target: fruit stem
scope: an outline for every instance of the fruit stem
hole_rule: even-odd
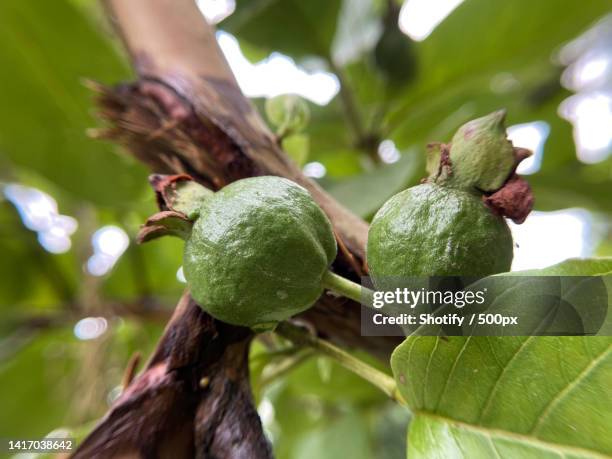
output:
[[[276,364],[265,367],[257,384],[257,388],[256,392],[261,392],[261,390],[280,377],[290,372],[291,370],[300,365],[315,354],[314,348],[303,348],[302,346],[301,350],[293,355],[287,357]]]
[[[333,359],[343,367],[369,382],[378,388],[394,401],[402,405],[406,406],[406,402],[401,395],[393,378],[385,373],[371,366],[343,350],[324,340],[318,338],[312,334],[306,329],[285,321],[278,324],[275,332],[292,342],[294,344],[300,346],[309,347]]]
[[[323,276],[322,283],[323,287],[326,288],[362,304],[370,304],[366,301],[366,297],[372,294],[371,290],[336,274],[328,270]]]

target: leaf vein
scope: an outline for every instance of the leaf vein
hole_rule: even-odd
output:
[[[487,437],[487,438],[492,449],[494,453],[496,458],[501,459],[502,459],[492,438],[489,434]]]
[[[495,394],[498,390],[499,384],[508,369],[516,358],[526,347],[529,342],[531,342],[534,337],[535,336],[531,336],[526,339],[523,342],[517,349],[508,361],[501,371],[496,379],[482,410],[477,424],[480,424],[490,408]]]
[[[593,360],[586,366],[567,384],[565,388],[558,393],[544,408],[536,420],[530,432],[532,434],[536,436],[545,421],[558,404],[562,402],[573,390],[581,384],[584,380],[605,358],[612,349],[612,344],[611,344]]]
[[[463,353],[467,347],[467,345],[472,337],[473,336],[468,336],[459,352],[457,354],[450,371],[447,376],[445,384],[442,392],[439,398],[434,411],[438,411],[438,409],[442,401],[446,394],[449,385],[449,381],[450,381],[460,359]]]
[[[432,350],[430,353],[429,359],[426,367],[425,374],[423,381],[423,406],[426,406],[426,390],[428,386],[429,388],[428,381],[431,362],[436,351],[438,347],[438,344],[440,340],[439,335],[437,338],[436,336],[436,341]]]
[[[487,427],[479,425],[471,424],[429,412],[419,411],[416,415],[431,419],[433,421],[445,423],[468,432],[487,437],[491,439],[501,439],[513,442],[518,442],[539,449],[544,449],[553,452],[558,455],[564,456],[570,453],[574,456],[580,456],[593,458],[610,459],[610,457],[598,451],[581,447],[558,443],[552,443],[548,441],[540,439],[531,435],[519,433],[501,429]]]
[[[408,351],[407,359],[406,359],[408,367],[410,367],[411,360],[412,356],[412,352],[414,348],[417,341],[423,337],[421,336],[417,336],[419,337],[414,338]],[[418,397],[417,399],[416,391],[414,385],[414,381],[411,377],[408,383],[410,386],[411,391],[413,395],[415,408],[419,406]]]

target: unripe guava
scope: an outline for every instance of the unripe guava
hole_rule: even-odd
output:
[[[336,256],[336,243],[331,224],[324,213],[304,188],[287,179],[272,176],[243,179],[230,184],[203,201],[198,217],[186,242],[184,253],[184,273],[194,298],[202,308],[214,317],[225,322],[259,329],[272,328],[275,323],[286,319],[310,307],[322,293],[321,279]]]
[[[513,256],[513,245],[511,233],[503,217],[494,215],[478,194],[430,183],[425,183],[400,192],[385,203],[375,216],[370,226],[367,247],[367,260],[370,273],[376,285],[382,285],[384,277],[441,276],[483,276],[509,271]]]
[[[532,153],[527,150],[514,147],[507,138],[504,124],[505,110],[501,110],[468,122],[459,128],[450,144],[431,143],[427,165],[429,176],[423,184],[407,189],[388,200],[375,216],[370,226],[367,249],[367,260],[372,278],[378,287],[395,283],[392,277],[439,276],[456,276],[479,277],[510,271],[513,254],[513,240],[504,216],[511,218],[517,223],[522,223],[533,207],[533,197],[528,183],[516,175],[516,166]]]

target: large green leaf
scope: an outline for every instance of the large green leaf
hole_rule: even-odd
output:
[[[92,23],[85,14],[67,1],[6,0],[0,3],[0,39],[4,45],[0,49],[0,96],[3,108],[0,114],[0,155],[6,155],[15,165],[36,171],[77,196],[102,204],[120,203],[132,198],[145,184],[144,168],[138,166],[130,159],[113,154],[111,145],[88,139],[84,131],[97,123],[91,115],[92,108],[91,93],[79,83],[81,78],[88,77],[111,83],[128,77],[127,69],[97,24]]]
[[[550,457],[593,458],[612,455],[612,437],[608,434],[612,419],[612,399],[609,395],[609,387],[612,380],[612,339],[607,337],[455,337],[413,336],[405,340],[392,354],[391,365],[400,391],[414,413],[409,432],[408,453],[411,458],[452,457],[484,458],[497,457],[546,458]],[[612,259],[595,260],[570,260],[543,270],[523,271],[522,275],[596,275],[609,272],[612,268]]]
[[[372,449],[368,435],[367,426],[363,418],[355,414],[350,415],[346,415],[332,423],[317,431],[310,433],[303,441],[299,443],[295,457],[298,459],[310,459],[315,457],[321,459],[334,459],[340,457],[349,457],[353,459],[367,459],[372,458]],[[352,439],[347,442],[348,438]]]
[[[296,58],[311,54],[325,56],[329,54],[336,27],[337,18],[340,6],[340,0],[311,0],[307,1],[293,0],[238,0],[235,13],[222,22],[221,28],[254,45],[272,51],[279,51]]]
[[[593,458],[612,454],[612,437],[608,434],[612,419],[612,400],[609,395],[609,386],[612,379],[612,342],[611,338],[547,337],[463,338],[416,337],[407,339],[392,355],[392,367],[402,393],[415,414],[410,427],[408,453],[411,458],[454,457],[484,458],[497,457],[546,458],[550,457]]]
[[[508,275],[523,276],[539,275],[556,276],[596,276],[612,274],[612,257],[603,257],[601,258],[578,258],[568,259],[554,265],[541,269],[518,271],[503,274],[504,276]]]
[[[552,266],[542,269],[519,271],[508,274],[515,276],[531,276],[535,275],[550,276],[602,276],[603,281],[607,289],[608,301],[608,314],[605,319],[603,324],[598,333],[599,336],[611,336],[612,334],[612,307],[612,257],[600,257],[602,258],[584,259],[569,259]],[[595,293],[586,285],[587,290],[582,292],[583,296],[582,302],[589,303],[589,299]],[[576,289],[571,293],[581,294],[581,289]]]
[[[526,75],[526,69],[535,64],[550,70],[540,74],[540,77],[549,75],[553,66],[550,60],[551,53],[566,41],[573,38],[609,10],[609,2],[602,0],[586,2],[575,0],[566,1],[560,9],[556,0],[541,0],[537,2],[526,0],[498,3],[485,0],[467,0],[452,13],[419,47],[421,73],[418,84],[406,93],[409,98],[403,99],[404,109],[410,111],[417,99],[425,100],[449,85],[457,85],[477,77],[488,77],[484,92],[494,92],[489,89],[489,78],[500,72],[520,72]]]
[[[370,172],[363,173],[329,186],[327,190],[338,200],[359,216],[366,217],[371,215],[388,199],[394,194],[414,183],[423,171],[423,160],[420,152],[412,150],[403,154],[398,162],[380,167]]]

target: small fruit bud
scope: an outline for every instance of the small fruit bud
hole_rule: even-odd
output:
[[[481,118],[470,121],[459,128],[452,140],[449,157],[452,174],[443,178],[446,184],[464,189],[477,189],[484,192],[492,192],[500,189],[513,172],[516,166],[516,160],[512,143],[507,138],[504,123],[506,114],[505,110],[499,110]]]
[[[276,134],[281,138],[302,131],[308,123],[310,116],[308,105],[304,100],[295,95],[282,95],[273,98],[267,99],[265,105],[265,109],[266,115],[271,124],[276,128]]]

